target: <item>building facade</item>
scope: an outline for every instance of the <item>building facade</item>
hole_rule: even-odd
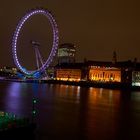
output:
[[[65,44],[61,44],[59,47],[58,52],[58,56],[57,54],[58,58],[58,62],[59,64],[66,63],[75,63],[75,59],[76,49],[75,45],[71,43],[63,43]]]
[[[109,83],[120,84],[130,86],[140,86],[140,64],[138,63],[134,65],[134,63],[130,61],[116,62],[117,63],[98,61],[87,61],[83,63],[77,63],[65,64],[57,65],[56,70],[56,78],[57,80],[72,81],[87,81],[99,83]]]
[[[132,80],[132,63],[130,61],[114,62],[116,63],[112,62],[95,61],[87,61],[86,67],[87,66],[89,70],[88,75],[88,80],[92,81],[103,82],[115,82],[127,84],[131,84]]]
[[[79,69],[57,69],[56,74],[56,78],[57,80],[70,81],[80,81],[81,79],[81,70]]]
[[[83,63],[61,63],[63,64],[58,64],[55,68],[55,72],[56,80],[71,81],[80,81],[82,77],[82,71]]]
[[[121,82],[121,69],[113,67],[105,67],[95,66],[91,66],[89,72],[89,80],[92,81],[107,82]]]

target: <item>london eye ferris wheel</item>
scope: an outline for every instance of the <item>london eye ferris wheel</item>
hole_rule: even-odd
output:
[[[56,54],[58,47],[59,38],[58,33],[58,27],[56,22],[53,16],[48,10],[42,8],[40,9],[35,9],[31,10],[22,17],[17,26],[13,36],[12,43],[12,53],[14,62],[17,68],[25,74],[28,75],[32,75],[34,77],[40,77],[41,73],[45,71],[49,66],[53,59]],[[24,67],[21,64],[17,55],[17,44],[19,37],[19,36],[24,25],[29,18],[33,16],[37,15],[40,14],[46,17],[50,23],[52,29],[53,37],[52,47],[49,55],[47,59],[44,63],[42,60],[41,55],[38,48],[39,44],[38,42],[33,41],[31,42],[34,47],[35,51],[36,58],[37,64],[37,69],[35,70],[28,70]],[[41,63],[41,66],[39,66],[39,59]]]

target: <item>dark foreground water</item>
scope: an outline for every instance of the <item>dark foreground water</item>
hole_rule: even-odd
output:
[[[0,82],[0,110],[8,112],[12,112],[20,116],[26,116],[31,117],[32,107],[32,99],[33,97],[38,100],[35,106],[37,113],[35,120],[37,124],[37,128],[35,132],[35,139],[38,140],[139,140],[140,138],[140,93],[138,90],[137,92],[114,90],[98,88],[89,88],[74,86],[45,84],[27,83],[5,82]]]

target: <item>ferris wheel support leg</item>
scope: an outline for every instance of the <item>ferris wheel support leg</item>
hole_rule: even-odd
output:
[[[36,48],[35,49],[35,53],[36,59],[37,69],[39,69],[39,63],[38,56]]]
[[[44,65],[42,57],[40,52],[37,46],[36,51],[36,53],[38,61],[38,66],[40,61],[40,65],[43,66]],[[48,75],[45,69],[44,73],[47,78],[48,76]]]
[[[39,49],[37,49],[38,55],[40,62],[42,65],[43,67],[44,63],[43,65],[43,60],[40,53]],[[46,77],[48,77],[48,75],[46,71],[46,69],[44,72]]]
[[[39,49],[37,47],[37,51],[38,57],[42,66],[43,66],[43,60],[40,53]]]

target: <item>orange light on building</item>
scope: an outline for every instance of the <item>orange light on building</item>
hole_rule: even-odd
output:
[[[121,70],[118,68],[109,68],[111,67],[107,68],[103,67],[104,68],[100,67],[96,68],[95,67],[91,67],[89,73],[89,79],[92,81],[108,82],[121,82]]]
[[[79,69],[57,69],[56,74],[56,78],[57,80],[70,81],[80,81],[81,79],[81,70]]]

